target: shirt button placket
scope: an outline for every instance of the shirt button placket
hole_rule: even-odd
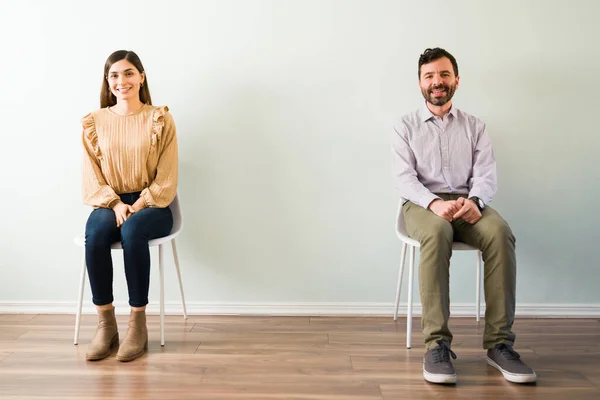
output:
[[[449,157],[448,142],[448,138],[447,133],[445,127],[441,130],[442,164],[443,169],[442,173],[447,184],[448,184],[448,188],[452,186],[450,181],[449,170]]]

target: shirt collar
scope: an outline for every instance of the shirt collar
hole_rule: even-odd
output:
[[[426,102],[425,102],[422,109],[421,116],[421,121],[424,122],[428,121],[430,119],[435,116],[429,109],[427,106]],[[453,118],[457,118],[457,109],[453,104],[450,109],[449,114],[453,116]]]

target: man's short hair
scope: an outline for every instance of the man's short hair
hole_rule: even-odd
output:
[[[453,68],[455,76],[458,76],[458,67],[456,59],[449,52],[442,48],[434,48],[428,48],[419,56],[418,71],[419,81],[421,77],[421,69],[422,65],[427,64],[443,57],[447,57],[451,61]]]

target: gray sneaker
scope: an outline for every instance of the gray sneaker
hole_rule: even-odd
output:
[[[537,378],[536,373],[521,360],[519,355],[510,345],[504,344],[498,344],[493,348],[488,350],[487,355],[487,362],[502,373],[505,379],[514,383],[529,383],[536,382]]]
[[[438,346],[430,349],[425,353],[423,365],[423,375],[425,380],[432,383],[453,384],[457,382],[457,376],[454,368],[451,362],[450,357],[456,360],[457,356],[450,348],[447,343],[441,340],[437,340]]]

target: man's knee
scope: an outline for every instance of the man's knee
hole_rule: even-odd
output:
[[[490,242],[498,242],[510,244],[514,245],[516,240],[514,235],[510,227],[506,221],[501,218],[497,218],[487,222],[484,230],[485,234],[486,240]]]
[[[420,240],[422,246],[434,246],[438,247],[445,246],[452,246],[454,232],[451,224],[441,217],[437,217],[428,221],[427,225],[422,227],[422,236]]]

